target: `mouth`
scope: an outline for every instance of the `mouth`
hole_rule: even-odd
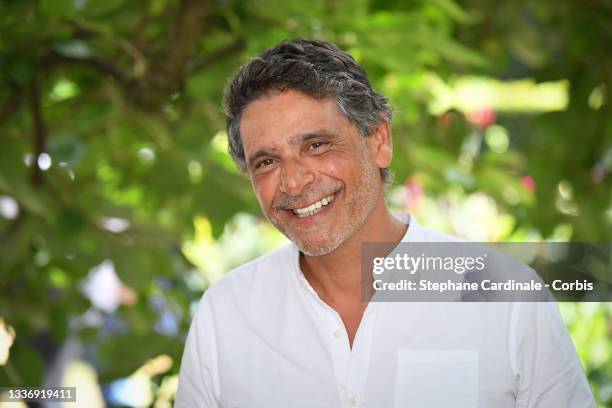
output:
[[[291,213],[299,218],[305,218],[313,216],[324,210],[327,207],[334,201],[337,195],[338,191],[317,201],[305,207],[292,209],[286,209]]]

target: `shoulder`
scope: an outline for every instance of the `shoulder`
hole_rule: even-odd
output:
[[[426,228],[418,223],[414,216],[410,216],[403,214],[395,214],[396,217],[401,220],[409,221],[409,225],[408,230],[403,240],[405,242],[468,242],[465,239]]]
[[[202,298],[202,302],[210,302],[214,303],[234,301],[242,303],[250,299],[263,298],[286,287],[292,277],[297,257],[297,248],[292,244],[288,244],[278,249],[259,257],[230,271],[218,281],[211,285],[205,292]]]

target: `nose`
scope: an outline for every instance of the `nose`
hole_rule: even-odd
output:
[[[298,160],[294,161],[287,161],[282,164],[281,170],[280,191],[289,195],[295,196],[301,194],[305,186],[313,182],[315,178],[313,171],[306,166],[305,166]]]

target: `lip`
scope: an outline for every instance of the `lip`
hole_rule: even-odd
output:
[[[287,215],[292,222],[304,225],[319,221],[329,213],[334,206],[342,189],[340,189],[333,194],[333,198],[332,202],[322,208],[319,212],[311,216],[305,217],[299,217],[293,213],[293,209],[285,209],[283,210]]]

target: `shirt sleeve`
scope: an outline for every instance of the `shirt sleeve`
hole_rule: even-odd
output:
[[[215,408],[220,407],[217,352],[216,337],[214,327],[214,317],[208,294],[206,292],[199,304],[188,334],[181,364],[178,388],[174,404],[174,408]]]
[[[533,303],[513,303],[510,330],[510,354],[513,361],[511,362],[518,382],[516,408],[594,408],[595,404],[583,369],[571,339],[566,329],[557,305],[554,301]]]

